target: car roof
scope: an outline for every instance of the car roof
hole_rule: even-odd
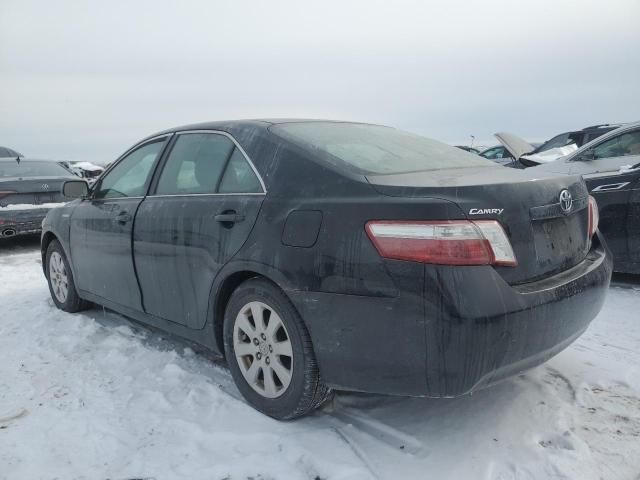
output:
[[[18,156],[22,156],[22,154],[8,147],[0,146],[0,158],[14,158]]]
[[[628,125],[628,123],[614,123],[610,124],[602,124],[590,126],[577,130],[573,130],[567,131],[557,134],[553,138],[557,137],[561,135],[580,133],[593,133],[600,132],[604,131],[604,133]]]
[[[586,132],[590,132],[599,130],[604,129],[609,130],[619,128],[619,127],[627,125],[626,123],[615,123],[611,124],[603,124],[595,125],[583,128],[581,131]]]
[[[19,161],[20,163],[25,162],[41,162],[60,163],[59,161],[46,159],[37,159],[20,157]],[[17,162],[17,161],[16,157],[0,157],[0,162]]]
[[[370,123],[351,121],[324,119],[302,118],[264,118],[260,119],[249,119],[231,120],[213,121],[184,125],[164,130],[148,136],[144,140],[162,135],[189,130],[215,130],[226,131],[230,129],[252,127],[266,130],[273,125],[293,123],[309,123],[313,122],[334,123],[343,123],[367,125],[374,125]]]

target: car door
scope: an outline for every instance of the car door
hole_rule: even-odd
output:
[[[636,182],[638,173],[633,174],[627,173],[622,174],[606,172],[604,173],[595,173],[584,176],[589,190],[597,201],[600,215],[599,228],[613,254],[617,271],[622,261],[627,262],[630,254],[629,246],[630,225],[630,201],[633,188],[639,188]]]
[[[142,311],[141,296],[133,264],[132,241],[133,221],[137,210],[147,191],[154,168],[161,155],[168,137],[163,136],[138,145],[128,152],[110,168],[95,186],[89,199],[83,200],[73,211],[70,223],[70,250],[75,272],[75,279],[78,289],[128,308]]]
[[[155,176],[150,193],[141,204],[136,217],[133,241],[135,264],[142,292],[144,310],[149,314],[196,329],[202,328],[206,320],[213,280],[224,264],[230,260],[247,239],[256,219],[265,195],[263,183],[241,147],[227,134],[222,132],[198,131],[178,133],[172,142],[169,152]]]
[[[630,181],[630,190],[627,225],[628,237],[627,237],[629,256],[629,260],[633,263],[627,271],[631,271],[635,273],[640,273],[640,167],[636,167],[632,172],[629,172],[628,180]]]

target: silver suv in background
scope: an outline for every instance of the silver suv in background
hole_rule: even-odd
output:
[[[532,172],[574,175],[582,175],[586,182],[590,192],[596,199],[599,205],[600,217],[599,229],[602,233],[614,256],[614,271],[640,274],[640,122],[635,122],[610,131],[583,146],[569,155],[548,163],[530,168]]]

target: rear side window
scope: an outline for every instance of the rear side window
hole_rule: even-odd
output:
[[[261,193],[262,189],[261,185],[255,173],[239,149],[236,148],[233,153],[228,164],[220,184],[219,193]]]
[[[420,136],[387,127],[371,125],[333,122],[307,122],[276,125],[271,127],[272,132],[300,146],[339,168],[343,168],[363,174],[388,174],[451,168],[478,167],[495,167],[495,163],[483,158],[452,146]]]
[[[241,151],[235,145],[233,141],[224,135],[213,133],[186,133],[178,136],[160,176],[156,190],[156,195],[176,195],[230,193],[262,193],[261,183]]]
[[[605,158],[627,156],[633,156],[640,155],[640,130],[625,133],[605,141],[593,148],[594,153],[596,158]]]
[[[179,134],[160,176],[156,191],[158,195],[204,194],[215,193],[224,168],[235,147],[234,143],[226,136],[210,133]]]

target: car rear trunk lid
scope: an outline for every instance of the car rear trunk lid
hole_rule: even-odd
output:
[[[0,181],[0,207],[6,207],[10,205],[41,205],[55,203],[61,203],[66,201],[61,192],[62,186],[66,178],[33,177],[28,179],[4,179]]]
[[[590,247],[588,232],[588,190],[580,177],[539,175],[526,171],[497,167],[447,169],[399,174],[367,176],[367,180],[381,194],[397,197],[420,197],[439,198],[454,202],[461,208],[460,217],[470,220],[496,219],[502,224],[512,245],[518,264],[514,267],[494,267],[509,284],[519,284],[537,280],[572,267],[582,261],[586,256]],[[560,208],[560,193],[566,189],[572,196],[572,208],[566,213]],[[448,220],[422,218],[419,220]]]

